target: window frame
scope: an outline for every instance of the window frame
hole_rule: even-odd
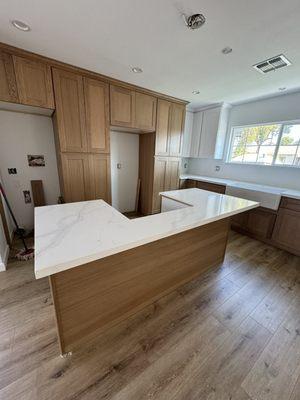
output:
[[[265,122],[252,124],[238,125],[231,126],[225,161],[226,164],[235,165],[243,165],[265,167],[272,167],[295,168],[300,168],[300,165],[284,164],[276,164],[276,160],[279,150],[284,128],[287,125],[300,125],[300,119],[298,120],[281,121],[271,122]],[[233,145],[234,139],[234,129],[243,128],[262,126],[266,125],[281,125],[272,162],[271,164],[265,164],[257,162],[241,162],[239,161],[235,162],[230,159],[232,152]],[[300,141],[299,141],[295,157],[300,147]]]

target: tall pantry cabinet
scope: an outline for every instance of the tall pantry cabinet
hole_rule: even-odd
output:
[[[182,137],[184,128],[185,114],[185,104],[180,104],[162,99],[158,99],[157,106],[157,122],[155,135],[149,134],[142,134],[140,140],[140,165],[141,191],[142,205],[141,210],[142,214],[148,214],[160,212],[160,192],[179,189],[179,179],[182,143]]]
[[[102,199],[110,203],[111,199],[110,168],[109,123],[109,85],[97,79],[86,78],[78,74],[53,67],[53,79],[56,108],[53,118],[55,131],[62,192],[65,202],[71,202],[98,199]]]

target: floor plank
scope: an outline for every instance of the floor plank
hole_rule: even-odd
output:
[[[242,400],[299,400],[300,375],[299,366],[299,329],[297,315],[300,305],[299,281],[300,259],[282,251],[236,233],[231,233],[224,263],[208,271],[201,277],[187,284],[104,333],[66,359],[60,359],[56,335],[53,306],[47,279],[34,280],[33,261],[21,262],[11,259],[8,270],[0,275],[0,400],[80,400],[110,399],[121,400],[165,399]]]

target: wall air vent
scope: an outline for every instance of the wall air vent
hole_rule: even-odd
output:
[[[278,69],[291,65],[291,63],[283,54],[276,56],[264,61],[258,63],[254,65],[252,67],[261,73],[265,74],[272,71],[276,71]]]

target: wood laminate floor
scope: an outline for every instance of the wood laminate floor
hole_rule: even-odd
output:
[[[238,400],[300,400],[300,259],[287,253],[241,235],[232,232],[223,265],[213,269],[200,278],[189,283],[110,330],[67,359],[60,358],[57,340],[53,308],[47,279],[35,280],[33,273],[33,262],[10,261],[8,271],[0,273],[0,400],[98,400],[102,399],[123,400],[163,399]]]

